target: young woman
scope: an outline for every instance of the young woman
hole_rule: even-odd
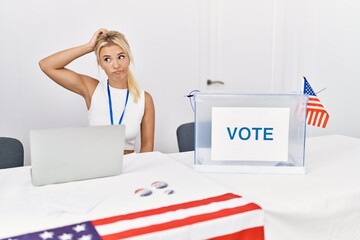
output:
[[[84,98],[88,111],[89,125],[99,125],[122,124],[126,125],[125,154],[134,152],[135,144],[135,140],[139,133],[141,141],[140,152],[144,152],[153,151],[154,141],[154,135],[155,115],[154,104],[150,94],[142,90],[135,80],[129,67],[133,59],[129,45],[124,35],[116,31],[109,31],[103,28],[96,31],[90,41],[83,45],[64,50],[49,56],[39,61],[40,67],[45,74],[54,81],[63,87],[71,91],[80,95]],[[91,52],[95,52],[98,64],[106,74],[108,78],[106,81],[100,81],[89,76],[75,72],[65,67],[71,62]]]

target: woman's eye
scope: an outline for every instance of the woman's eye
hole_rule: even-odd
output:
[[[104,62],[109,62],[110,60],[110,58],[104,58],[104,60],[103,58]]]
[[[124,59],[125,57],[125,55],[119,55],[118,59],[119,58],[120,59]]]

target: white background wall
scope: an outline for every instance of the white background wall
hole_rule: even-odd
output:
[[[94,31],[101,27],[122,31],[130,42],[135,60],[134,74],[143,88],[152,94],[156,107],[156,150],[177,152],[175,126],[183,122],[192,120],[192,111],[188,102],[183,96],[196,87],[198,76],[197,70],[199,61],[198,52],[198,1],[174,1],[158,0],[154,1],[110,0],[93,1],[83,0],[55,0],[0,0],[1,53],[0,107],[1,112],[0,135],[17,137],[24,143],[27,156],[29,144],[29,133],[30,129],[87,125],[87,112],[82,98],[61,88],[46,77],[38,68],[38,61],[51,53],[89,41]],[[90,54],[71,65],[73,69],[102,79],[106,79],[97,66],[94,54]],[[174,104],[169,105],[169,98]]]
[[[283,87],[294,89],[298,83],[290,80],[297,79],[303,75],[307,77],[315,91],[319,91],[325,87],[327,89],[317,95],[330,114],[330,119],[326,129],[312,127],[308,127],[308,136],[331,134],[342,134],[355,137],[360,137],[360,102],[358,99],[360,84],[360,64],[359,60],[360,54],[360,18],[358,13],[360,10],[360,2],[355,0],[321,0],[289,1],[283,0],[286,4],[288,18],[284,44],[285,44],[284,58]]]
[[[81,0],[0,0],[0,74],[0,135],[19,138],[25,146],[26,162],[29,163],[29,131],[33,129],[87,125],[87,111],[82,98],[61,88],[46,77],[38,68],[38,60],[54,52],[87,42],[95,30],[101,27],[122,31],[130,42],[135,59],[134,73],[142,87],[153,95],[156,108],[156,121],[155,150],[166,152],[177,152],[175,131],[179,124],[193,120],[193,114],[188,99],[182,97],[193,89],[199,89],[204,79],[200,79],[200,64],[202,60],[200,54],[200,14],[203,0],[99,0],[95,1]],[[298,91],[301,87],[301,76],[305,74],[315,90],[328,88],[318,95],[330,114],[330,121],[327,129],[308,128],[308,135],[341,134],[360,137],[360,128],[358,124],[360,119],[358,95],[360,70],[359,64],[360,48],[360,2],[356,0],[313,1],[277,0],[274,4],[281,4],[277,25],[284,28],[282,39],[276,40],[283,45],[282,52],[278,54],[283,66],[278,77],[280,88],[283,92]],[[97,67],[94,54],[90,54],[70,65],[73,69],[104,80],[106,78]]]

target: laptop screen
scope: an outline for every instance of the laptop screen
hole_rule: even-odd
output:
[[[80,180],[111,176],[121,174],[124,147],[125,129],[125,125],[116,125],[112,126],[95,126],[71,128],[45,129],[30,131],[31,172],[33,185],[42,185]]]

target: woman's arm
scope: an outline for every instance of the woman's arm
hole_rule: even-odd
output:
[[[89,109],[92,94],[95,89],[98,82],[97,80],[88,76],[80,74],[66,68],[65,67],[74,60],[84,55],[94,51],[94,48],[97,40],[103,33],[107,31],[106,29],[98,29],[94,34],[92,38],[89,43],[79,46],[61,51],[45,58],[39,61],[40,67],[45,74],[54,81],[65,88],[80,95],[84,97],[85,101]]]
[[[154,138],[155,118],[155,110],[153,100],[150,94],[146,92],[145,93],[145,109],[144,114],[141,125],[141,145],[140,152],[148,152],[153,151],[154,147]]]

